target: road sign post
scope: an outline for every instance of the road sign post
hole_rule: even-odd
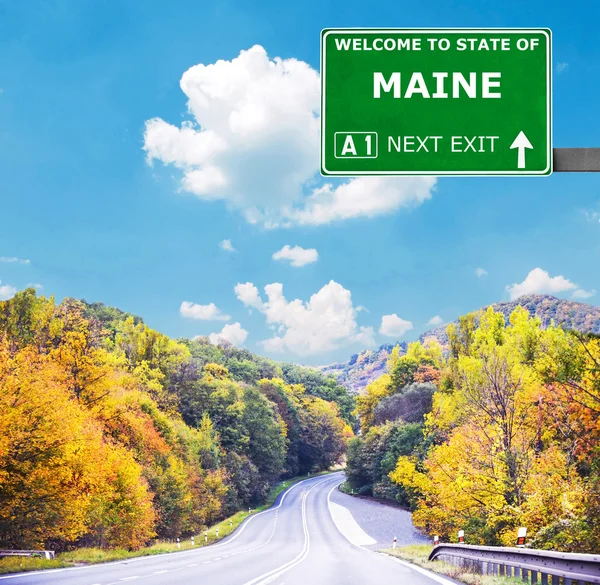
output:
[[[322,126],[321,170],[324,175],[547,175],[552,173],[551,34],[548,29],[325,29],[321,36]]]

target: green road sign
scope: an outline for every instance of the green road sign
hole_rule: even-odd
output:
[[[551,32],[547,29],[325,29],[321,37],[322,116],[321,169],[323,175],[550,175],[552,170],[551,97]]]

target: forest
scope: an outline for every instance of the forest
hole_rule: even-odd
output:
[[[229,345],[211,345],[206,338],[174,340],[148,327],[140,318],[98,303],[66,299],[59,304],[29,288],[0,303],[0,548],[46,548],[59,551],[85,546],[135,550],[157,540],[197,535],[203,528],[243,508],[262,504],[273,486],[279,479],[327,469],[342,459],[356,423],[354,398],[329,376],[292,364],[280,364]]]
[[[437,534],[444,542],[457,542],[457,530],[464,530],[467,544],[514,546],[518,527],[527,527],[530,547],[576,552],[596,552],[600,533],[600,338],[592,333],[582,333],[550,324],[546,327],[521,306],[514,309],[508,318],[492,308],[462,317],[447,328],[448,348],[443,350],[436,341],[410,343],[404,356],[395,347],[388,359],[388,371],[367,386],[365,394],[356,398],[362,433],[349,442],[347,467],[348,487],[356,492],[398,502],[413,511],[413,523],[430,535]]]

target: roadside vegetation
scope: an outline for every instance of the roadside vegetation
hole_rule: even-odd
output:
[[[506,577],[476,574],[468,572],[457,566],[449,563],[438,561],[429,561],[428,557],[432,549],[430,545],[411,545],[409,546],[404,546],[394,549],[387,549],[383,551],[386,554],[397,557],[404,560],[438,574],[446,576],[469,585],[522,585],[522,580]]]
[[[289,478],[280,482],[274,486],[264,504],[255,509],[240,511],[194,536],[194,545],[191,538],[180,539],[179,546],[176,541],[158,541],[150,546],[132,550],[115,548],[109,549],[85,547],[75,549],[57,554],[55,559],[51,560],[41,558],[23,557],[8,557],[0,558],[0,574],[5,574],[55,568],[62,568],[80,565],[116,561],[136,557],[172,553],[185,550],[196,549],[217,542],[233,533],[247,518],[271,507],[275,502],[278,496],[296,483],[309,478],[328,474],[331,471],[323,471],[314,474]]]
[[[519,526],[527,527],[530,547],[577,552],[595,552],[600,535],[600,337],[569,331],[530,317],[525,309],[517,306],[508,319],[491,307],[485,311],[459,318],[459,324],[447,326],[448,352],[434,340],[410,344],[403,355],[396,346],[388,359],[388,371],[366,387],[366,392],[356,400],[362,435],[350,441],[347,459],[347,491],[396,501],[412,509],[414,524],[430,535],[438,534],[443,542],[457,542],[457,530],[464,529],[467,544],[514,545]]]
[[[353,397],[333,380],[314,370],[290,364],[280,364],[227,344],[213,345],[206,338],[173,340],[150,328],[137,317],[103,305],[67,299],[58,304],[28,288],[0,304],[0,549],[48,549],[67,554],[62,558],[77,561],[91,556],[104,560],[150,547],[160,553],[179,537],[183,543],[227,518],[238,524],[250,508],[256,509],[268,502],[274,486],[283,479],[324,471],[342,459],[355,424]],[[227,521],[218,534],[225,535],[230,526]]]

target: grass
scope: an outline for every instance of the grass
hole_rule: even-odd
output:
[[[467,572],[461,567],[441,561],[429,561],[428,557],[432,549],[431,545],[412,545],[408,546],[404,546],[394,549],[387,549],[381,552],[394,556],[431,571],[471,585],[522,585],[521,581],[517,579],[505,577],[478,574]]]
[[[71,551],[58,554],[55,560],[51,560],[27,557],[5,557],[0,559],[0,574],[68,567],[79,565],[124,560],[129,558],[169,553],[196,548],[212,544],[231,534],[246,518],[271,507],[279,495],[294,484],[309,478],[328,474],[332,471],[325,471],[320,473],[296,477],[279,482],[271,491],[265,504],[250,511],[244,510],[237,513],[210,527],[204,532],[194,536],[194,546],[190,538],[182,539],[179,547],[176,542],[160,541],[150,546],[134,551],[122,549],[80,548]]]
[[[61,567],[71,566],[66,562],[58,559],[54,560],[43,559],[28,557],[7,557],[0,559],[0,574],[13,573],[46,569],[63,568]]]

